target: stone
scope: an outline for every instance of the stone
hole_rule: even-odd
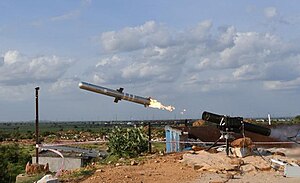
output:
[[[227,175],[226,173],[226,178],[229,179],[234,179],[234,175],[229,173]]]
[[[26,165],[25,170],[26,174],[30,175],[35,174],[42,173],[42,172],[46,173],[49,172],[49,164],[47,163],[46,165],[38,164],[30,164],[30,163],[29,161]]]
[[[225,181],[217,180],[215,181],[209,181],[209,183],[225,183]]]
[[[37,181],[37,183],[59,183],[58,178],[55,177],[51,175],[45,175],[44,177]]]
[[[194,164],[193,167],[194,170],[198,170],[202,168],[203,166],[196,164]]]
[[[241,159],[233,158],[235,159],[233,159],[229,162],[233,165],[235,165],[240,166],[245,164],[243,160]]]
[[[204,148],[202,147],[197,146],[193,145],[192,148],[192,150],[197,151],[204,150]]]
[[[96,172],[104,172],[104,170],[102,169],[97,169]]]
[[[231,142],[231,147],[237,147],[241,148],[246,147],[252,147],[253,145],[253,143],[251,139],[247,137],[243,138],[240,138],[235,140]]]
[[[244,157],[248,156],[252,154],[252,152],[251,148],[247,147],[234,147],[236,148],[232,148],[233,154],[237,157],[243,158]]]
[[[139,163],[134,160],[132,160],[130,164],[131,166],[138,165],[138,164]]]
[[[252,165],[254,165],[258,170],[263,171],[268,171],[272,169],[270,168],[272,168],[268,162],[262,161],[257,161],[254,163],[253,161]]]
[[[207,152],[214,154],[219,152],[217,149],[213,148],[209,149]]]
[[[117,161],[121,162],[125,162],[125,158],[121,158]]]
[[[248,164],[241,166],[241,171],[245,173],[257,171],[255,166],[254,166],[251,164]]]
[[[274,155],[285,156],[283,157],[287,156],[282,152],[277,151],[272,154]]]

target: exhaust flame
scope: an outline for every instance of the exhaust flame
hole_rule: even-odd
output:
[[[150,99],[150,103],[149,107],[156,108],[164,110],[167,110],[171,112],[175,109],[175,107],[168,105],[170,106],[165,106],[156,100],[154,99]]]

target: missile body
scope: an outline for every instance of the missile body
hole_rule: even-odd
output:
[[[80,82],[79,84],[79,88],[93,92],[99,93],[105,95],[116,98],[115,99],[114,102],[117,103],[118,103],[119,100],[125,100],[136,103],[144,105],[145,107],[149,106],[151,101],[150,98],[146,98],[130,94],[126,93],[123,93],[123,88],[122,88],[115,90],[99,86],[84,82]]]

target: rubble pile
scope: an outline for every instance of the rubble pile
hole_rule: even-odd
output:
[[[206,151],[202,148],[192,147],[193,151],[189,153],[184,154],[181,162],[186,164],[192,167],[196,170],[200,172],[211,172],[219,174],[231,175],[231,176],[247,174],[248,173],[253,173],[273,171],[279,172],[283,175],[287,175],[287,173],[283,173],[286,169],[286,165],[300,168],[300,162],[294,159],[289,158],[285,157],[284,153],[276,151],[275,152],[271,152],[267,150],[255,148],[250,138],[241,138],[232,142],[230,150],[231,152],[229,156],[226,155],[223,148],[218,149],[212,153]],[[296,169],[291,171],[297,171]],[[298,172],[300,177],[300,170],[299,172]]]

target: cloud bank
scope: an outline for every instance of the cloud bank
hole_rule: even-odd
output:
[[[44,82],[45,83],[51,83],[56,81],[64,75],[64,74],[71,65],[72,61],[67,59],[63,59],[56,56],[55,55],[51,56],[39,56],[31,58],[21,54],[15,50],[10,50],[5,53],[2,59],[2,64],[0,64],[0,71],[1,75],[0,82],[2,85],[13,86]]]
[[[270,90],[292,90],[299,89],[300,67],[300,51],[299,46],[287,41],[283,40],[279,37],[270,33],[246,32],[239,32],[234,26],[220,27],[215,30],[212,21],[206,20],[191,28],[179,31],[175,31],[163,24],[152,21],[148,21],[141,25],[133,27],[126,27],[122,29],[102,33],[101,38],[102,52],[109,56],[102,57],[92,70],[90,77],[98,84],[121,84],[138,83],[146,85],[153,83],[167,87],[174,85],[186,88],[202,88],[202,91],[221,90],[229,86],[234,86],[243,83],[250,83],[256,82],[261,89]],[[274,17],[277,13],[276,8],[270,8],[265,9],[265,15],[270,18]]]

